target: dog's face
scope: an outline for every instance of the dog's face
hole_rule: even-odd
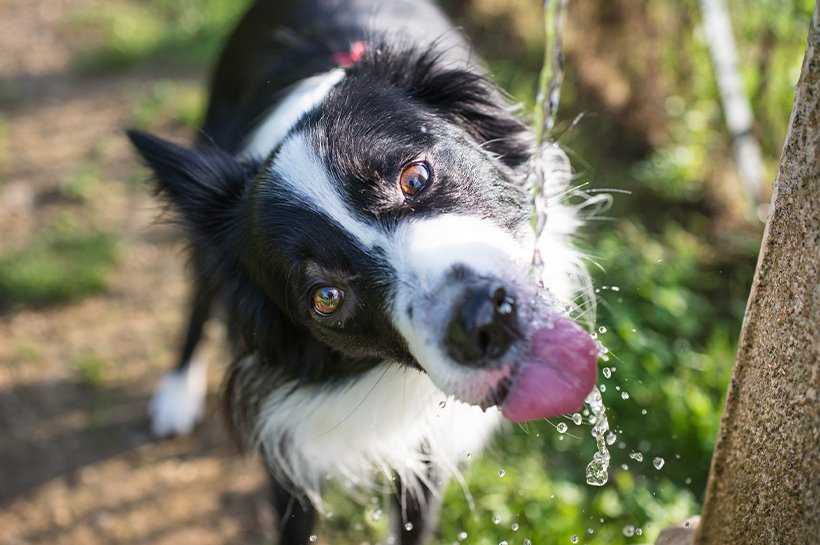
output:
[[[325,365],[311,377],[323,381],[323,374],[350,375],[383,361],[398,361],[426,372],[441,390],[465,402],[485,406],[502,405],[510,389],[521,390],[519,375],[535,381],[548,379],[520,371],[524,360],[533,360],[533,337],[545,327],[554,331],[551,344],[571,347],[570,360],[584,360],[564,367],[558,382],[570,376],[572,400],[558,403],[562,412],[591,388],[587,363],[594,348],[577,328],[564,328],[557,310],[528,274],[530,255],[527,198],[521,178],[528,151],[525,127],[503,107],[503,101],[483,79],[463,70],[437,70],[431,60],[419,59],[410,73],[389,73],[384,65],[357,65],[279,141],[262,164],[245,166],[219,152],[190,152],[139,134],[133,139],[159,177],[162,189],[188,220],[197,245],[211,248],[212,260],[231,262],[231,267],[217,266],[218,274],[243,278],[239,283],[250,283],[300,332],[339,355],[332,370]],[[545,409],[526,398],[510,418],[524,420]],[[225,278],[223,282],[236,285],[237,279]],[[254,322],[255,333],[265,325]]]

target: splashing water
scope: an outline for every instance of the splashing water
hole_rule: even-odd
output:
[[[606,411],[600,391],[596,388],[587,396],[586,403],[589,408],[591,415],[595,420],[591,433],[596,442],[597,450],[594,454],[592,459],[586,467],[586,483],[593,486],[604,486],[608,481],[608,471],[610,463],[610,455],[607,445],[606,437],[609,431],[609,425],[606,415]]]

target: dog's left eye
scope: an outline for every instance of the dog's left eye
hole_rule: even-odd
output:
[[[413,197],[422,191],[428,184],[430,177],[430,168],[428,164],[424,162],[415,162],[404,167],[400,175],[399,184],[402,191],[406,196]]]
[[[344,299],[344,291],[338,288],[331,286],[324,286],[315,290],[312,297],[313,310],[318,314],[322,316],[327,316],[333,314],[341,305]]]

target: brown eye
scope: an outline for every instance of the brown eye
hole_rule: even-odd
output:
[[[344,299],[344,292],[340,289],[330,286],[326,286],[316,289],[313,294],[312,301],[313,308],[316,313],[323,316],[327,316],[333,314],[341,305]]]
[[[405,166],[401,173],[399,183],[402,191],[406,196],[413,197],[423,190],[426,186],[430,177],[430,168],[425,162],[418,162]]]

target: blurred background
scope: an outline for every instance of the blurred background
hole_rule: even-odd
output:
[[[0,5],[0,464],[0,544],[264,544],[272,522],[261,464],[236,457],[218,414],[219,365],[212,366],[208,419],[191,437],[155,443],[147,433],[146,403],[160,374],[170,365],[178,340],[186,292],[184,248],[174,230],[156,219],[161,211],[144,186],[145,174],[126,145],[121,129],[134,125],[181,141],[192,137],[202,114],[208,70],[221,42],[248,2],[233,0],[4,0]],[[571,155],[578,180],[587,191],[613,190],[613,206],[587,225],[580,242],[589,255],[599,301],[596,333],[606,346],[610,378],[601,378],[611,426],[617,433],[610,482],[600,489],[584,484],[584,469],[594,449],[589,426],[561,420],[507,429],[464,475],[475,509],[457,484],[447,489],[438,544],[518,545],[651,543],[662,526],[698,513],[768,202],[802,58],[813,0],[728,0],[741,86],[753,113],[751,132],[762,153],[761,187],[751,192],[739,174],[699,1],[695,0],[571,2],[565,30],[566,76],[556,135]],[[531,112],[543,51],[541,4],[538,0],[447,0],[443,6],[466,30],[499,83]],[[343,491],[333,488],[318,543],[385,543],[387,506],[382,498],[364,498],[364,507],[343,500]],[[215,363],[225,360],[221,327],[214,323],[204,357]]]

